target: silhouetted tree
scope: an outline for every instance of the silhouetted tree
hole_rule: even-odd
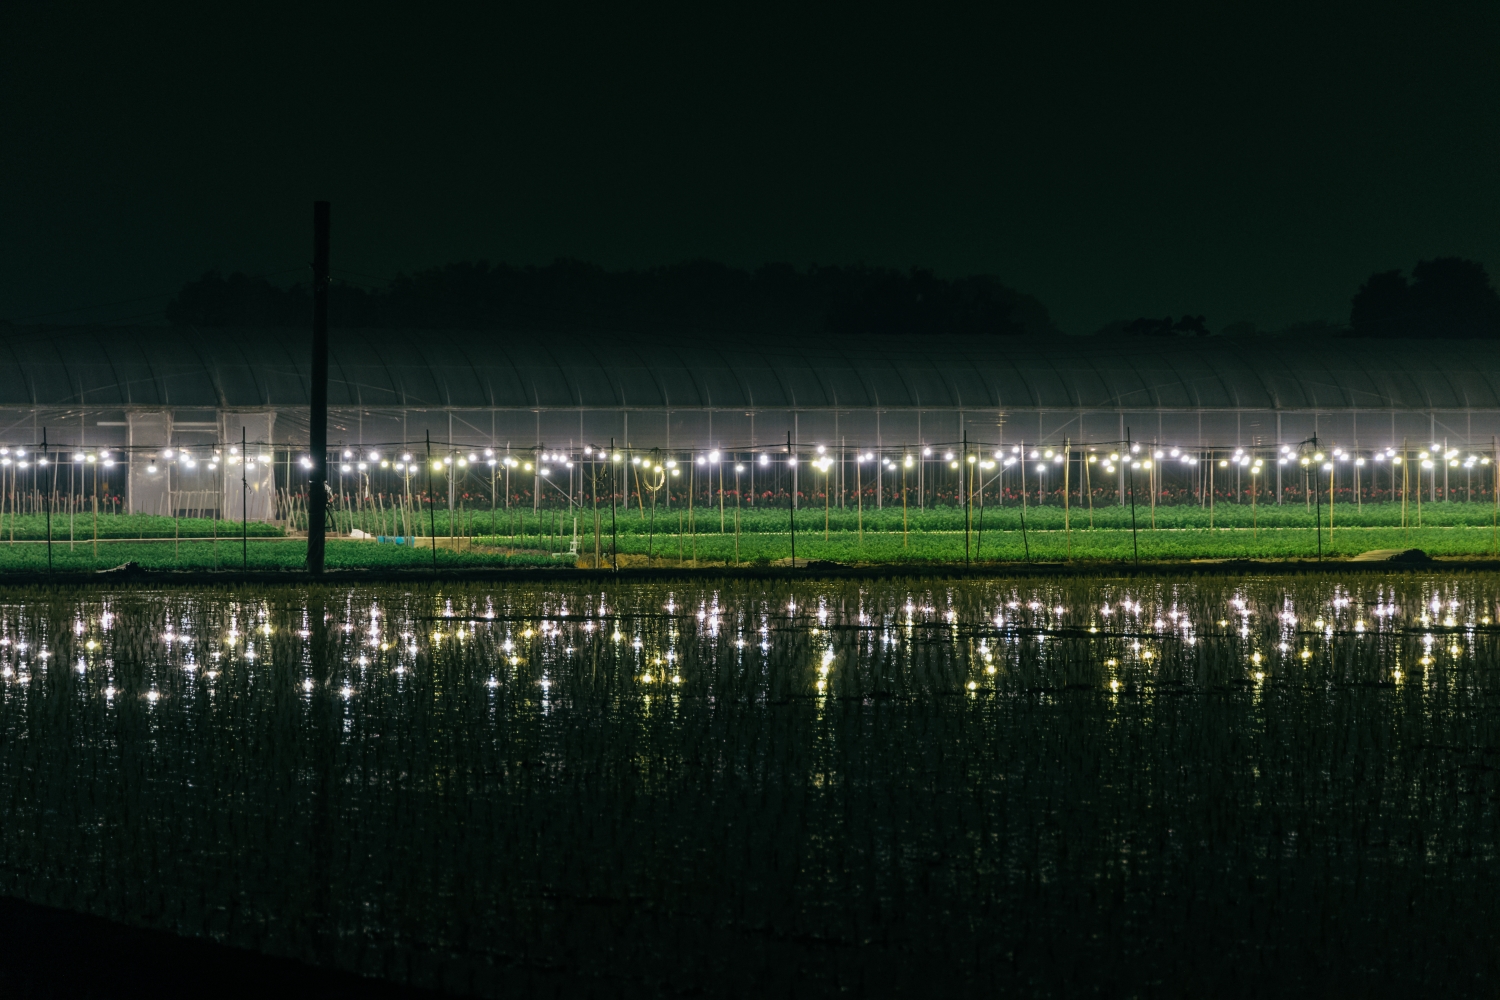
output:
[[[1500,300],[1482,263],[1451,257],[1419,262],[1413,269],[1410,282],[1398,270],[1375,273],[1360,288],[1351,302],[1350,334],[1361,337],[1459,338],[1464,339],[1500,337]]]
[[[1142,317],[1131,321],[1119,320],[1107,324],[1096,332],[1096,336],[1142,338],[1176,337],[1182,335],[1209,336],[1206,317],[1186,315],[1175,322],[1171,316],[1160,318]]]
[[[752,334],[765,332],[918,335],[951,333],[981,336],[1059,335],[1044,306],[1033,297],[1018,293],[989,275],[946,280],[920,268],[907,271],[859,266],[798,268],[774,263],[749,272],[706,260],[644,270],[616,272],[575,260],[559,260],[541,267],[465,262],[403,275],[377,288],[338,282],[330,291],[330,322],[346,328],[423,328],[530,331],[539,333],[628,332],[647,334]],[[170,322],[192,326],[301,325],[310,321],[310,297],[304,285],[281,290],[262,279],[211,272],[185,286],[167,309]]]
[[[311,321],[311,298],[303,288],[283,289],[273,285],[263,277],[253,277],[237,272],[226,277],[217,271],[209,271],[198,279],[185,285],[167,306],[165,312],[167,320],[174,324],[216,327],[300,325]]]
[[[1195,316],[1185,315],[1172,327],[1177,334],[1205,337],[1210,335],[1205,316],[1201,315]]]

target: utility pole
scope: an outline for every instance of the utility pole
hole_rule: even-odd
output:
[[[328,355],[328,298],[330,275],[330,206],[328,201],[315,201],[314,206],[313,316],[312,356],[310,397],[310,467],[309,474],[307,570],[319,576],[324,570],[325,548],[327,421]]]

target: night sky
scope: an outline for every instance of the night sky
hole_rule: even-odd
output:
[[[453,13],[425,4],[343,9],[130,5],[92,11],[12,0],[0,14],[0,317],[16,321],[159,320],[162,303],[185,280],[213,267],[305,280],[312,199],[333,200],[335,276],[378,282],[398,272],[467,258],[540,263],[565,255],[614,267],[643,267],[703,256],[746,267],[769,261],[930,267],[947,277],[986,271],[1041,299],[1068,333],[1089,333],[1111,318],[1203,312],[1214,330],[1246,318],[1268,328],[1303,319],[1347,319],[1349,298],[1367,274],[1446,254],[1481,259],[1500,278],[1500,6],[1493,3],[1152,8],[991,5],[983,16],[841,6],[810,15],[795,6],[546,8],[549,18]]]

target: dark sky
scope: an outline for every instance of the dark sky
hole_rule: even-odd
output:
[[[697,5],[536,6],[548,15],[511,16],[507,4],[457,14],[435,4],[273,10],[265,5],[120,5],[98,10],[12,0],[0,14],[0,319],[148,318],[182,281],[212,267],[304,278],[312,199],[333,200],[335,267],[380,280],[402,270],[472,258],[541,263],[565,255],[622,268],[708,257],[747,267],[770,261],[928,266],[947,276],[988,271],[1041,298],[1068,333],[1085,333],[1117,317],[1205,312],[1213,329],[1243,318],[1269,327],[1304,318],[1345,319],[1350,295],[1367,274],[1443,254],[1478,258],[1500,277],[1500,4],[1085,6],[990,4],[980,16],[910,3],[903,9]]]

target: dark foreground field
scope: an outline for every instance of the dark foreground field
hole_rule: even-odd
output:
[[[1500,989],[1500,812],[1495,747],[1500,745],[1500,575],[1408,572],[1358,575],[682,581],[170,588],[150,584],[0,589],[0,895],[113,923],[17,908],[4,962],[33,964],[13,982],[72,995],[195,992],[204,968],[216,985],[336,996],[360,982],[496,997],[1480,996]]]
[[[199,996],[247,998],[314,996],[330,1000],[417,1000],[440,994],[241,949],[74,912],[36,905],[0,896],[0,927],[5,928],[6,944],[0,951],[0,995],[17,1000],[102,1000]]]

